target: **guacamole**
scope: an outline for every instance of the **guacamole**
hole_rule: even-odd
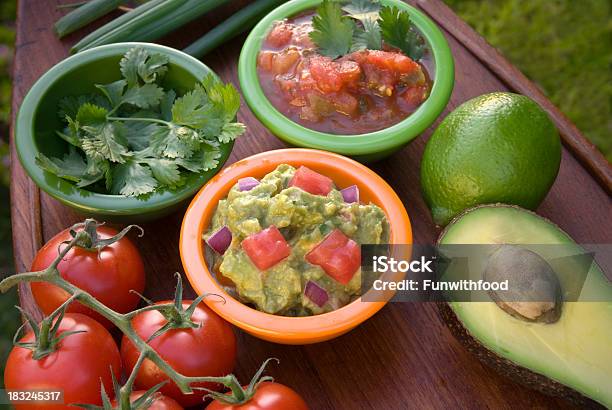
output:
[[[358,198],[346,199],[329,178],[305,167],[296,168],[282,164],[259,181],[249,177],[238,182],[230,191],[226,199],[220,201],[204,239],[214,251],[213,268],[218,280],[229,288],[238,299],[268,313],[291,316],[304,316],[324,313],[340,308],[358,297],[361,292],[360,245],[386,243],[389,236],[389,226],[385,213],[376,205],[359,203]]]

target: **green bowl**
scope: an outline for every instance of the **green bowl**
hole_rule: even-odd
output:
[[[224,144],[221,149],[222,155],[217,168],[198,174],[189,174],[185,184],[177,189],[160,191],[140,198],[96,193],[79,188],[72,183],[42,170],[34,161],[39,151],[48,156],[60,156],[68,151],[68,144],[54,133],[63,127],[56,113],[60,99],[65,96],[96,92],[95,83],[109,83],[120,79],[119,61],[127,50],[136,46],[169,56],[169,69],[163,80],[163,87],[175,89],[179,95],[193,88],[196,83],[212,72],[205,64],[182,52],[168,47],[146,43],[120,43],[97,47],[67,58],[53,67],[36,82],[24,99],[17,116],[15,130],[15,143],[19,159],[28,174],[41,189],[62,203],[87,216],[115,222],[140,222],[164,216],[179,208],[195,194],[222,166],[230,155],[233,144]]]
[[[274,134],[289,145],[327,150],[350,156],[362,162],[371,162],[388,156],[400,149],[430,126],[443,111],[449,100],[454,85],[454,62],[448,43],[439,29],[430,19],[417,9],[399,0],[381,0],[382,5],[393,5],[409,12],[411,20],[422,34],[433,57],[434,76],[431,94],[428,98],[417,110],[404,120],[388,128],[375,132],[357,135],[337,135],[314,131],[296,123],[279,112],[269,101],[260,85],[256,69],[257,56],[263,42],[272,26],[273,22],[291,17],[302,12],[314,9],[322,0],[293,0],[278,7],[259,22],[249,35],[242,49],[239,62],[239,76],[242,92],[247,103],[259,120]]]

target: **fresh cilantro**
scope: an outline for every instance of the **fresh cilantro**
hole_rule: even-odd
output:
[[[383,38],[385,42],[394,47],[399,48],[402,52],[415,61],[423,57],[424,50],[424,45],[419,35],[412,27],[409,14],[405,11],[401,11],[396,7],[384,6],[380,12],[380,26]]]
[[[378,50],[382,49],[382,39],[380,26],[376,20],[367,18],[368,19],[363,20],[363,30],[359,30],[355,33],[355,37],[353,41],[353,51],[368,49],[373,50]]]
[[[146,163],[151,169],[153,176],[162,184],[171,187],[175,187],[181,185],[184,181],[182,180],[178,165],[175,161],[163,158],[154,158],[147,161]]]
[[[317,9],[317,13],[312,20],[314,30],[310,32],[309,36],[314,43],[318,48],[319,53],[334,59],[349,53],[351,49],[355,25],[352,19],[343,14],[340,2],[332,0],[324,0],[322,4]]]
[[[367,49],[380,51],[383,47],[383,42],[400,50],[415,61],[423,57],[424,45],[422,38],[414,29],[408,13],[395,7],[381,6],[378,0],[351,0],[343,5],[339,0],[325,0],[317,9],[317,14],[312,18],[313,30],[310,34],[310,38],[317,47],[319,53],[334,59],[352,52]]]
[[[184,183],[187,172],[204,172],[218,167],[221,154],[221,144],[230,142],[245,132],[245,126],[234,121],[240,105],[239,94],[231,84],[224,84],[212,75],[206,77],[190,91],[179,97],[175,91],[162,88],[161,81],[168,68],[168,58],[160,54],[151,54],[143,48],[133,48],[126,53],[119,64],[123,79],[107,84],[96,84],[99,94],[63,98],[59,103],[58,115],[65,123],[64,128],[55,133],[70,144],[70,152],[60,159],[38,154],[36,163],[44,170],[83,187],[94,185],[114,195],[137,196],[149,194],[158,189],[179,187]]]
[[[116,195],[133,196],[137,196],[147,194],[154,191],[158,185],[158,181],[153,177],[153,173],[149,167],[134,161],[129,161],[124,164],[119,165],[114,167],[112,174],[111,193]]]
[[[141,80],[145,83],[152,83],[160,79],[167,71],[168,58],[164,55],[158,54],[150,55],[144,48],[133,48],[127,52],[120,62],[121,71],[124,77],[127,81],[128,86],[133,86],[139,84]]]
[[[164,94],[164,90],[160,87],[154,84],[146,84],[142,86],[136,86],[128,89],[126,93],[122,97],[120,101],[121,104],[130,104],[145,109],[154,107],[158,105]]]
[[[121,163],[126,162],[126,157],[130,156],[129,152],[122,135],[120,126],[112,122],[107,122],[100,125],[82,127],[88,135],[81,140],[81,147],[87,156],[93,159],[98,160],[106,159],[112,162]]]
[[[377,0],[352,0],[351,2],[343,7],[342,8],[349,16],[355,19],[363,22],[368,21],[375,21],[379,18],[380,4]]]
[[[235,140],[236,138],[244,133],[246,129],[245,125],[241,123],[226,123],[223,127],[219,136],[219,141],[223,143],[228,143]]]
[[[108,108],[108,104],[104,97],[100,95],[96,94],[89,94],[87,95],[76,96],[71,96],[63,97],[59,102],[58,115],[61,120],[65,120],[66,117],[75,118],[79,109],[83,104],[88,103],[106,108]]]
[[[104,178],[106,172],[108,168],[108,163],[104,161],[97,162],[91,159],[86,163],[78,152],[72,146],[70,150],[62,159],[56,158],[49,158],[43,154],[39,154],[36,159],[36,164],[46,171],[54,174],[62,178],[76,183],[80,187],[84,187],[92,184]]]

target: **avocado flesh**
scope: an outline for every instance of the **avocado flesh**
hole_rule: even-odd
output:
[[[612,302],[565,302],[559,321],[552,323],[529,323],[511,316],[493,302],[450,302],[449,305],[462,325],[475,340],[491,352],[514,363],[562,384],[608,407],[612,407]],[[439,244],[566,244],[572,249],[575,242],[555,225],[531,212],[516,207],[501,205],[490,205],[475,208],[467,212],[453,222],[440,237]],[[592,300],[612,300],[612,286],[600,269],[593,263],[580,296]],[[570,272],[557,272],[562,284],[570,279]],[[576,244],[576,254],[582,249]]]

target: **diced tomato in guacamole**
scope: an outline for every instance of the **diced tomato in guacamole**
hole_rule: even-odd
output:
[[[331,179],[305,167],[295,168],[284,163],[262,178],[251,189],[243,190],[238,182],[229,192],[226,198],[219,201],[210,226],[203,238],[205,242],[216,232],[225,227],[230,230],[232,241],[223,254],[211,252],[212,262],[211,270],[217,273],[220,283],[239,300],[267,313],[291,316],[304,316],[325,313],[346,305],[362,294],[362,275],[373,275],[360,269],[360,246],[364,244],[384,244],[389,238],[389,228],[386,214],[376,205],[357,202],[346,202],[341,192]],[[319,297],[312,299],[313,293],[307,294],[307,284],[316,284]]]
[[[250,236],[243,240],[242,247],[245,251],[253,263],[261,270],[265,270],[270,268],[278,263],[290,255],[291,250],[281,233],[274,225],[270,227]]]
[[[349,283],[360,266],[361,262],[361,254],[360,247],[357,243],[346,236],[339,229],[335,229],[318,245],[306,255],[306,260],[311,264],[320,266],[324,269],[326,273],[337,281],[345,285]]]
[[[314,195],[327,195],[332,189],[333,185],[333,181],[329,178],[314,171],[302,165],[295,173],[288,186],[294,186]]]

